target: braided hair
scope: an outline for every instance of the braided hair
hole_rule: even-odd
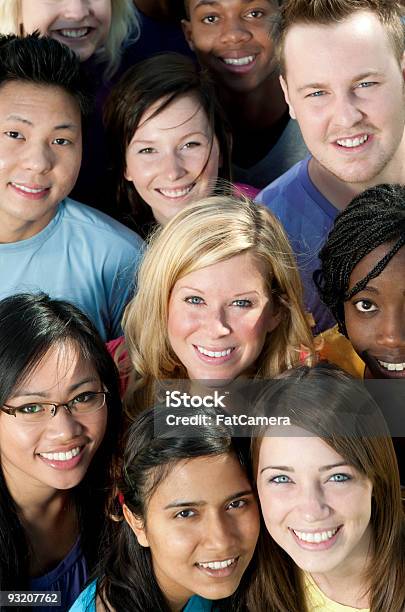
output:
[[[344,302],[349,300],[366,286],[370,279],[375,278],[381,273],[399,250],[405,243],[405,186],[383,184],[366,190],[354,198],[346,209],[338,215],[326,242],[319,254],[321,268],[314,272],[313,277],[321,298],[337,320],[339,331],[347,336],[344,315]],[[360,260],[385,242],[392,245],[387,253],[367,275],[348,291],[351,273]]]

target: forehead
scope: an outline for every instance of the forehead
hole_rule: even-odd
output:
[[[21,114],[22,118],[29,119],[35,117],[36,122],[44,125],[49,123],[53,125],[55,121],[64,121],[66,117],[70,123],[79,124],[81,115],[79,105],[71,94],[59,87],[35,84],[24,81],[8,81],[0,86],[0,113],[4,115],[10,113],[17,116]]]
[[[194,284],[209,291],[211,289],[216,292],[219,289],[224,291],[241,289],[241,291],[256,290],[265,288],[265,275],[264,264],[258,261],[249,253],[244,253],[212,264],[189,273],[176,281],[175,288],[187,285]]]
[[[377,71],[384,73],[393,62],[397,62],[387,31],[375,15],[368,11],[360,11],[341,22],[325,25],[300,23],[293,26],[287,31],[284,42],[284,59],[288,78],[292,78],[299,83],[309,79],[321,82],[328,82],[335,77],[343,76],[348,78],[359,73],[367,73]]]
[[[164,506],[176,500],[189,501],[202,501],[206,503],[221,501],[228,496],[250,487],[247,477],[239,462],[233,453],[211,456],[204,456],[177,461],[173,468],[158,486],[151,498],[150,505]]]
[[[233,8],[240,9],[258,2],[258,0],[186,0],[186,5],[191,13],[195,9],[202,7],[211,8]],[[278,6],[278,0],[259,0],[263,4],[267,4],[271,6]]]
[[[314,466],[317,470],[318,466],[331,465],[342,462],[343,458],[330,446],[325,441],[318,437],[312,436],[305,430],[301,428],[296,427],[285,429],[285,435],[279,436],[268,435],[264,437],[260,448],[259,461],[259,468],[265,467],[263,464],[277,466],[287,466],[292,467],[297,470]]]
[[[159,110],[164,103],[164,99],[160,99],[155,103],[144,113],[136,130],[136,137],[152,131],[166,133],[170,134],[177,130],[204,129],[208,128],[208,119],[205,110],[196,96],[191,93],[179,97],[175,99],[167,106],[161,110]]]
[[[402,288],[405,284],[405,248],[403,245],[377,277],[369,281],[369,285],[377,285],[383,282],[392,286],[392,290],[391,295],[394,295],[394,289]],[[359,261],[353,270],[350,276],[349,289],[364,278],[383,258],[392,248],[395,243],[384,243],[374,249]]]

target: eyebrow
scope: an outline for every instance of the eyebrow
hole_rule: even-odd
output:
[[[187,133],[181,136],[180,139],[181,140],[195,136],[200,135],[206,137],[204,138],[208,138],[208,137],[207,133],[197,130],[199,131],[193,131],[189,133]],[[131,141],[132,145],[134,143],[151,144],[155,144],[157,139],[153,140],[149,140],[140,138],[135,138]],[[158,128],[162,131],[165,131],[173,129],[175,129],[180,126],[177,126],[179,125],[167,128]]]
[[[34,396],[47,398],[50,395],[46,392],[40,391],[35,391],[20,389],[16,394],[12,395],[12,399],[29,396]],[[92,376],[94,377],[88,377],[75,384],[71,385],[68,390],[68,393],[73,392],[78,388],[85,384],[92,382],[97,382],[99,381],[98,377]]]
[[[169,509],[187,507],[191,506],[196,507],[200,507],[208,504],[203,500],[191,501],[175,500],[164,507],[164,510]],[[237,498],[249,495],[253,495],[252,489],[246,489],[248,490],[241,491],[233,494],[227,497],[222,503],[226,503],[231,501]]]
[[[374,76],[383,76],[383,72],[375,70],[371,70],[360,74],[356,76],[352,79],[352,83],[364,80],[366,78]],[[317,82],[312,82],[314,83],[309,83],[299,87],[297,91],[300,92],[307,89],[324,89],[328,87],[327,83]]]
[[[34,124],[29,120],[21,116],[13,114],[6,116],[6,120],[9,120],[18,121],[29,126],[34,127]],[[68,130],[78,130],[78,126],[74,124],[65,123],[54,126],[52,129],[55,130],[67,129]]]
[[[265,467],[260,470],[260,474],[269,469],[290,472],[294,473],[295,471],[293,467],[289,466],[274,466],[270,465]],[[344,466],[348,466],[351,465],[344,461],[337,463],[323,466],[318,469],[319,472],[325,472],[338,467]]]
[[[195,6],[195,10],[196,9],[202,6],[218,6],[222,4],[222,2],[217,0],[198,0],[198,1]],[[243,5],[244,4],[248,4],[253,2],[255,0],[242,0]]]
[[[199,293],[205,296],[205,292],[201,289],[199,289],[187,286],[180,286],[177,291],[183,290],[194,291],[192,292]],[[259,295],[259,291],[251,289],[253,290],[248,290],[238,293],[232,295],[232,297],[236,297],[243,296],[251,294],[255,294]]]

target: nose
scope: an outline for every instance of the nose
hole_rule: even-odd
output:
[[[360,108],[359,109],[360,102],[353,92],[337,94],[336,97],[333,112],[333,121],[336,126],[342,128],[350,128],[355,126],[364,119],[364,115]]]
[[[252,36],[250,31],[246,22],[238,18],[232,18],[224,21],[222,30],[220,38],[221,43],[225,45],[237,45],[242,44],[251,40]]]
[[[378,345],[384,347],[395,349],[405,347],[405,317],[402,308],[393,308],[390,310],[386,310],[383,317],[379,317],[378,327],[376,340]]]
[[[166,178],[171,182],[175,182],[183,177],[187,174],[187,171],[183,164],[181,156],[176,152],[170,152],[165,155],[164,158],[161,169],[162,175],[166,180]]]
[[[313,523],[328,518],[330,515],[330,508],[327,503],[321,486],[317,484],[315,485],[308,484],[299,491],[297,499],[297,506],[299,510],[300,518],[309,523]]]
[[[238,541],[238,535],[236,529],[235,524],[231,521],[222,513],[215,511],[207,517],[204,526],[204,540],[205,548],[209,551],[215,552],[222,556],[229,554],[233,554],[236,542]]]
[[[63,7],[63,14],[64,18],[71,20],[79,21],[86,17],[90,14],[90,4],[89,0],[65,0]]]
[[[83,434],[83,425],[71,415],[69,411],[62,406],[58,407],[55,417],[51,417],[47,425],[47,438],[55,442],[65,443]]]
[[[214,307],[205,313],[207,318],[206,320],[207,334],[211,339],[222,337],[231,334],[232,330],[230,323],[227,318],[225,311],[222,307]]]
[[[25,170],[30,170],[38,174],[45,174],[51,170],[53,165],[53,154],[48,145],[44,143],[32,143],[30,144],[25,144],[23,153],[22,164]]]

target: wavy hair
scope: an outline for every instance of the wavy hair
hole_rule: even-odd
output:
[[[293,253],[280,223],[270,211],[246,199],[227,196],[216,196],[203,199],[187,207],[153,236],[139,271],[137,294],[126,308],[123,320],[126,343],[133,372],[126,399],[129,406],[141,391],[146,395],[142,397],[141,406],[150,405],[153,400],[153,381],[166,378],[188,378],[186,370],[172,349],[168,337],[167,327],[169,298],[175,282],[187,274],[244,253],[249,253],[261,264],[266,272],[265,282],[270,296],[282,310],[282,318],[278,325],[266,338],[263,349],[256,362],[254,376],[259,378],[274,377],[287,368],[299,362],[301,346],[305,346],[309,352],[313,353],[313,341],[311,331],[303,310],[301,282]]]
[[[362,382],[355,380],[335,366],[321,363],[313,368],[302,366],[284,373],[279,380],[271,382],[256,405],[257,414],[289,417],[291,424],[299,427],[320,438],[372,483],[371,521],[373,544],[373,556],[367,569],[366,582],[370,603],[370,612],[403,612],[405,597],[405,517],[402,504],[398,466],[391,437],[379,408],[367,391]],[[268,609],[274,612],[309,612],[305,598],[301,571],[285,551],[264,530],[259,541],[259,574],[261,582],[254,594],[254,601],[260,602],[260,609]],[[266,428],[260,428],[252,439],[251,450],[254,474],[256,474],[261,443],[266,433]]]

